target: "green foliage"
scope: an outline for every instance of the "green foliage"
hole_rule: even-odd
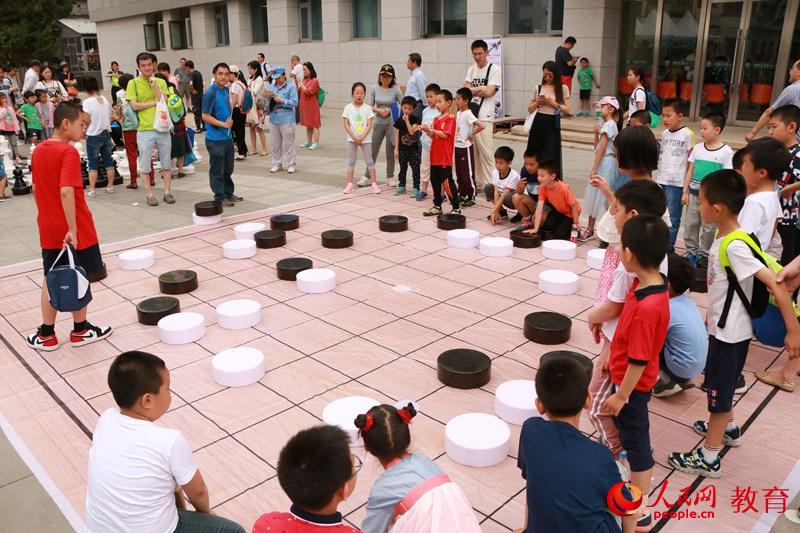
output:
[[[21,1],[2,1],[3,6],[0,10],[2,17],[0,24],[0,61],[14,63],[21,67],[26,66],[29,61],[34,58],[46,61],[57,55],[57,41],[59,34],[58,19],[69,17],[75,0],[23,0]]]

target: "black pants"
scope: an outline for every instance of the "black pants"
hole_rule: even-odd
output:
[[[458,186],[459,194],[462,198],[466,198],[474,200],[477,192],[474,177],[474,157],[473,146],[471,145],[466,148],[455,147],[454,152],[454,160]]]
[[[191,99],[192,109],[197,129],[203,129],[204,127],[202,116],[202,95],[192,95]]]
[[[784,225],[779,223],[777,226],[777,230],[781,238],[783,251],[780,259],[782,265],[788,265],[798,254],[798,231],[793,223],[789,225]],[[762,247],[768,246],[769,243],[764,243]]]
[[[540,230],[542,232],[552,232],[553,239],[570,240],[573,221],[572,217],[563,214],[556,210],[554,206],[547,201],[544,206],[549,209],[548,215],[542,224]]]
[[[242,156],[247,156],[247,146],[245,136],[245,129],[246,115],[241,112],[239,106],[233,108],[232,113],[233,122],[232,131],[233,139],[236,145],[238,154]]]
[[[410,166],[412,174],[413,188],[419,189],[420,183],[421,145],[419,145],[413,150],[407,150],[399,149],[398,152],[399,167],[400,167],[398,175],[399,187],[406,187],[406,178],[408,167]]]
[[[459,208],[459,197],[457,188],[453,179],[452,170],[452,166],[431,165],[430,180],[434,195],[434,206],[441,207],[443,199],[442,196],[443,185],[454,210]]]

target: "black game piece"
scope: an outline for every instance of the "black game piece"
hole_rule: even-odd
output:
[[[254,238],[257,248],[267,249],[280,247],[286,244],[286,233],[282,230],[262,230],[254,234]]]
[[[108,185],[107,171],[105,166],[98,166],[97,171],[97,178],[95,186],[99,188],[106,188]]]
[[[24,181],[23,172],[22,168],[19,166],[15,166],[13,172],[14,179],[14,183],[12,187],[12,194],[15,196],[26,195],[31,193],[32,189],[31,185],[29,185]]]
[[[313,265],[312,259],[296,257],[294,258],[288,258],[278,261],[276,265],[278,279],[289,281],[296,281],[296,277],[298,273],[304,270],[311,269]]]
[[[270,228],[274,230],[282,230],[287,231],[299,228],[299,216],[291,214],[282,214],[273,216],[270,219]]]
[[[526,338],[531,341],[539,344],[550,345],[563,344],[569,340],[571,332],[571,319],[564,315],[559,313],[545,311],[528,314],[525,318],[523,331]]]
[[[218,215],[223,213],[223,209],[221,203],[216,202],[212,201],[205,201],[196,203],[194,207],[196,215],[200,217],[209,217]]]
[[[491,359],[481,352],[469,349],[453,349],[443,352],[437,359],[437,378],[445,385],[460,389],[472,389],[481,387],[490,381],[491,375]]]
[[[90,274],[87,277],[90,283],[98,282],[106,278],[108,275],[106,264],[103,261],[101,271]]]
[[[172,295],[188,293],[198,288],[198,282],[197,275],[194,271],[188,270],[177,270],[165,273],[159,276],[159,283],[160,291],[164,294],[170,294]]]
[[[514,247],[523,248],[537,248],[541,246],[542,238],[537,234],[531,234],[523,233],[524,230],[511,230],[509,237],[513,241]]]
[[[408,229],[408,217],[397,215],[386,215],[379,218],[379,230],[386,232],[401,232]]]
[[[437,217],[437,225],[438,229],[445,230],[462,229],[466,228],[466,219],[464,215],[450,214],[442,214]]]
[[[322,246],[326,248],[337,249],[349,247],[353,245],[353,233],[348,230],[335,229],[337,230],[330,230],[326,231],[321,234]]]
[[[137,315],[139,323],[152,326],[156,325],[160,319],[168,315],[180,312],[180,303],[178,299],[170,296],[160,296],[143,300],[136,305],[137,311]]]

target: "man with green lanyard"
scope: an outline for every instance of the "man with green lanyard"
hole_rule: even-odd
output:
[[[160,132],[154,130],[157,102],[169,93],[165,82],[154,76],[156,64],[156,58],[152,53],[142,52],[136,58],[139,74],[127,86],[125,96],[138,115],[137,142],[139,154],[137,165],[139,174],[147,174],[150,170],[152,149],[156,147],[161,165],[164,188],[163,200],[168,204],[174,204],[175,200],[171,192],[171,164],[171,136],[169,131]],[[147,194],[147,206],[158,206],[158,201],[153,193],[149,180],[145,179],[144,183]]]

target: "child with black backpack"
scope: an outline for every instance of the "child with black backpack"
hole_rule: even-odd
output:
[[[723,446],[739,446],[741,442],[741,428],[734,422],[733,397],[738,377],[744,367],[751,338],[758,335],[754,328],[754,316],[760,316],[754,310],[771,292],[777,307],[767,312],[773,327],[784,321],[786,328],[785,345],[791,359],[800,358],[800,325],[796,319],[789,293],[777,283],[773,265],[765,261],[761,251],[740,227],[737,216],[744,205],[747,189],[744,178],[733,170],[720,170],[706,176],[700,186],[699,196],[701,217],[704,223],[715,224],[719,230],[709,253],[707,322],[709,337],[708,355],[705,369],[709,417],[707,421],[695,421],[693,429],[705,437],[704,446],[685,453],[674,452],[667,458],[673,467],[686,473],[714,478],[721,477],[721,462],[719,454]]]

